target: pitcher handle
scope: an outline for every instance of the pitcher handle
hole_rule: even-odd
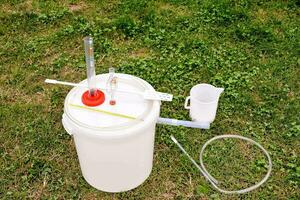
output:
[[[190,109],[190,105],[187,104],[189,104],[190,96],[188,96],[185,100],[184,108],[186,109]]]

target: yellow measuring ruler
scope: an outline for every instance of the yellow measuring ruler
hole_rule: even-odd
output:
[[[135,120],[138,118],[132,116],[121,114],[108,111],[106,111],[102,110],[89,107],[78,105],[73,104],[69,104],[69,105],[74,107],[83,109],[97,112],[102,113],[113,116],[124,118]]]

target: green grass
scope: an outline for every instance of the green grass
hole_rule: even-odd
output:
[[[272,0],[268,1],[258,0],[181,0],[143,1],[139,0],[109,1],[81,1],[77,0],[45,1],[0,0],[0,157],[0,195],[1,199],[179,199],[300,199],[300,112],[299,7],[299,0]],[[175,94],[174,100],[169,103],[163,102],[161,109],[161,116],[189,120],[188,113],[183,107],[184,100],[193,85],[203,82],[226,88],[225,92],[221,97],[217,117],[210,130],[200,130],[157,125],[153,172],[144,184],[131,191],[118,194],[109,194],[98,191],[87,184],[81,174],[73,141],[61,126],[64,99],[70,88],[43,84],[44,79],[49,78],[77,82],[85,78],[85,66],[82,39],[86,34],[94,37],[97,73],[107,72],[110,65],[116,66],[118,72],[133,74],[146,80],[159,91]],[[174,135],[197,161],[201,147],[208,139],[221,134],[238,134],[252,138],[262,144],[270,153],[274,165],[271,177],[261,188],[244,195],[224,195],[215,191],[191,163],[170,140],[170,134]],[[208,168],[222,183],[223,188],[232,189],[249,186],[260,179],[266,171],[266,161],[257,149],[244,143],[226,140],[209,147],[205,156],[205,162]]]

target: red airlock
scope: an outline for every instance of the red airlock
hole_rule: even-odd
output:
[[[101,105],[103,102],[104,104],[105,98],[105,94],[100,90],[96,90],[94,91],[94,95],[90,95],[89,92],[89,90],[87,90],[87,91],[83,93],[82,98],[82,103],[87,106],[92,106],[90,107]]]

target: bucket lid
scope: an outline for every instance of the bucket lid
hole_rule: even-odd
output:
[[[104,90],[105,100],[103,104],[93,107],[88,107],[82,103],[82,94],[88,90],[84,87],[75,87],[68,94],[65,101],[65,112],[70,119],[78,125],[89,128],[107,130],[123,128],[137,124],[142,122],[147,115],[151,111],[154,101],[146,100],[139,94],[120,92],[116,91],[114,96],[116,100],[116,105],[110,105],[110,94]],[[139,92],[143,92],[146,90],[154,90],[150,84],[143,80],[137,77],[125,74],[116,73],[118,87],[117,90],[127,90]],[[109,77],[109,74],[96,75],[95,79],[97,83],[97,88],[106,88],[106,83]],[[87,80],[83,80],[80,84],[87,85]]]

